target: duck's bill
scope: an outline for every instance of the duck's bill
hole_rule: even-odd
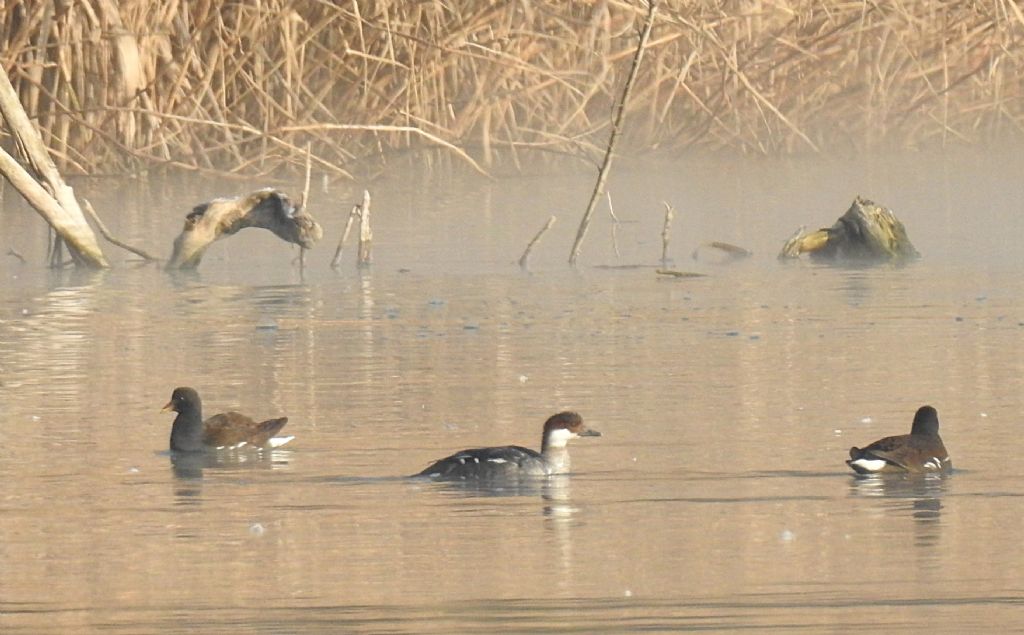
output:
[[[600,432],[596,430],[588,428],[579,433],[579,436],[593,436],[598,437],[602,436]]]
[[[167,412],[172,411],[174,410],[173,401],[171,401],[166,404],[161,410],[161,412]]]

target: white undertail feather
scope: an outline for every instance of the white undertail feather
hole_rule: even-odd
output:
[[[867,471],[873,472],[878,471],[884,468],[886,464],[886,461],[879,459],[869,459],[861,458],[851,462],[850,464],[860,467]]]
[[[285,436],[281,437],[273,437],[269,439],[268,444],[271,448],[276,448],[284,445],[291,441],[296,437],[293,436]]]

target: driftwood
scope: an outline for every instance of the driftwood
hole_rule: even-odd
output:
[[[802,228],[786,241],[779,255],[779,259],[794,259],[807,252],[815,259],[833,261],[884,262],[913,260],[920,255],[909,240],[904,226],[890,209],[877,205],[871,201],[858,196],[846,213],[837,220],[833,226],[808,233]]]
[[[286,194],[270,187],[241,197],[217,199],[197,206],[186,217],[183,230],[175,240],[172,256],[167,265],[167,269],[194,269],[198,266],[207,248],[214,242],[248,227],[257,227],[267,229],[285,241],[309,250],[322,236],[322,229],[315,219],[299,207],[294,206]]]
[[[38,178],[33,177],[7,152],[0,148],[0,171],[31,205],[49,224],[68,247],[76,265],[95,268],[105,268],[109,266],[100,248],[95,235],[86,221],[72,190],[63,180],[51,158],[37,130],[27,116],[5,71],[0,67],[0,110],[7,128],[11,132]]]

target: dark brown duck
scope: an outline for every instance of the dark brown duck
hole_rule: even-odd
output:
[[[939,435],[939,422],[936,409],[930,406],[922,406],[915,414],[910,434],[886,437],[874,442],[863,448],[851,447],[848,464],[857,474],[946,472],[952,470],[952,462]]]
[[[200,397],[195,389],[188,387],[178,387],[173,392],[170,401],[162,410],[177,412],[170,436],[170,450],[177,452],[197,452],[249,448],[257,449],[278,447],[292,440],[293,436],[275,437],[288,421],[287,416],[258,422],[247,416],[231,411],[214,415],[203,421]]]

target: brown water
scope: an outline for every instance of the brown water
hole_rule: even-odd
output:
[[[107,274],[56,274],[6,256],[0,263],[0,632],[597,632],[703,630],[846,632],[867,624],[879,631],[958,632],[1024,629],[1023,463],[1020,433],[1024,409],[1023,162],[1011,155],[953,157],[933,164],[910,156],[884,164],[738,162],[719,166],[697,161],[619,173],[613,181],[621,259],[613,255],[606,216],[596,219],[576,272],[564,265],[591,176],[375,187],[375,265],[367,271],[327,268],[346,206],[317,194],[327,237],[301,276],[287,247],[252,229],[212,248],[197,277],[120,264]],[[484,490],[402,479],[450,451],[482,444],[537,444],[543,418],[564,407],[576,409],[605,436],[573,444],[574,474],[535,488]],[[774,261],[780,244],[799,224],[829,225],[859,192],[897,210],[924,259],[905,268],[844,269]],[[171,416],[158,411],[181,383],[198,387],[210,413],[234,407],[255,416],[287,415],[295,442],[263,460],[175,464],[166,452]],[[957,472],[939,480],[855,480],[843,463],[848,446],[907,431],[916,407],[936,405]],[[189,205],[239,185],[141,186],[92,184],[116,231],[165,254]],[[661,280],[648,268],[609,271],[593,264],[653,263],[659,255],[662,200],[678,208],[672,250],[677,266],[711,274],[700,280]],[[45,232],[38,218],[9,200],[0,218],[2,243],[40,262]],[[713,238],[748,246],[756,256],[732,267],[690,262],[693,246]],[[560,217],[524,275],[513,262],[550,213]]]

